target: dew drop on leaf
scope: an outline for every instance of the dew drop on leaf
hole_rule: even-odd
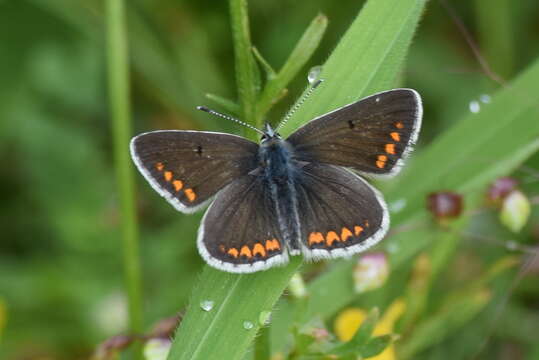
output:
[[[214,301],[210,300],[204,300],[200,302],[200,305],[201,309],[208,312],[212,310],[214,305]]]
[[[481,94],[479,98],[481,102],[486,103],[484,104],[489,103],[490,103],[491,99],[490,95],[486,94]]]
[[[309,83],[312,84],[317,81],[322,70],[322,66],[313,66],[309,71],[308,76],[307,78]]]
[[[469,103],[469,110],[473,113],[478,113],[480,110],[480,105],[478,101],[474,100]]]
[[[393,213],[397,213],[401,211],[405,208],[406,204],[406,199],[399,199],[389,204],[389,210]]]
[[[262,311],[259,316],[259,324],[262,326],[267,325],[270,323],[271,319],[271,311]]]
[[[253,329],[254,325],[252,322],[248,321],[244,321],[243,324],[243,328],[247,330]]]

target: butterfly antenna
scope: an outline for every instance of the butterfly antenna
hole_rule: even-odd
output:
[[[264,135],[264,132],[251,125],[233,117],[228,115],[226,115],[210,109],[204,106],[197,106],[197,109],[211,114],[240,124],[261,134],[262,135]]]
[[[306,100],[312,93],[323,81],[323,79],[318,79],[301,99],[290,109],[284,118],[279,124],[276,129],[277,130],[281,128],[291,117],[302,105]]]

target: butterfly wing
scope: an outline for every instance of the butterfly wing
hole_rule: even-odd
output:
[[[221,189],[235,179],[245,175],[256,167],[258,145],[241,137],[230,134],[194,131],[174,131],[156,131],[142,134],[132,139],[131,144],[131,155],[137,167],[154,189],[172,204],[177,210],[187,213],[194,212],[204,205]]]
[[[248,175],[236,180],[219,192],[215,200],[204,215],[198,234],[197,244],[199,252],[208,264],[223,271],[238,273],[248,273],[266,269],[277,264],[284,264],[288,262],[288,256],[279,227],[275,206],[272,201],[269,188],[261,176]]]
[[[408,154],[416,140],[420,129],[422,116],[422,106],[419,94],[411,89],[395,89],[373,95],[314,119],[293,133],[287,140],[295,147],[295,157],[299,160],[309,162],[313,161],[349,167],[359,172],[372,175],[387,176],[395,175],[400,169],[404,157]]]
[[[302,168],[302,180],[296,184],[296,188],[301,235],[302,252],[307,259],[345,257],[365,250],[380,241],[387,232],[389,225],[389,215],[383,198],[376,190],[354,173],[342,167],[316,163],[309,163]]]

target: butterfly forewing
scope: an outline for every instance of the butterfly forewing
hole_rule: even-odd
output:
[[[131,153],[136,165],[155,190],[163,196],[178,210],[184,212],[192,212],[204,205],[222,188],[235,179],[245,175],[257,166],[257,155],[258,145],[241,137],[229,134],[193,131],[157,131],[142,134],[134,138],[131,143]]]
[[[396,89],[373,95],[324,115],[311,121],[296,131],[287,140],[295,147],[295,157],[300,161],[325,163],[349,167],[362,173],[376,175],[395,175],[400,168],[401,161],[407,154],[416,140],[421,125],[422,109],[421,101],[418,93],[410,89]]]
[[[219,193],[203,218],[199,231],[197,244],[201,256],[212,266],[226,271],[238,273],[247,273],[265,269],[273,265],[286,263],[288,259],[286,247],[279,229],[276,211],[268,188],[261,177],[253,175],[244,176],[230,184]]]
[[[348,256],[364,250],[380,241],[387,231],[389,224],[389,217],[384,200],[378,192],[358,176],[343,168],[330,165],[312,163],[303,167],[302,181],[297,184],[298,211],[300,221],[302,252],[306,258],[313,259]]]

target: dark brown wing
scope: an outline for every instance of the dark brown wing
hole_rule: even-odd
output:
[[[204,205],[222,188],[232,181],[245,175],[257,166],[258,145],[244,138],[230,134],[194,131],[154,131],[137,136],[131,140],[131,155],[138,168],[154,189],[171,203],[177,210],[188,213],[195,211]]]
[[[288,255],[285,242],[279,229],[275,203],[272,200],[269,188],[261,176],[247,175],[231,183],[218,194],[215,200],[206,212],[199,230],[197,244],[199,252],[209,265],[224,271],[238,273],[248,273],[266,269],[277,264],[284,264],[288,262]]]
[[[336,166],[314,163],[303,166],[301,181],[297,183],[296,188],[301,235],[302,252],[307,259],[346,257],[365,250],[380,241],[387,232],[389,225],[389,215],[383,198],[375,189],[357,175],[346,169]]]
[[[297,130],[287,140],[295,147],[295,157],[300,161],[325,163],[349,167],[366,174],[391,176],[397,173],[404,158],[410,151],[417,138],[420,129],[422,116],[422,106],[419,94],[411,89],[395,89],[373,95],[316,118]]]

